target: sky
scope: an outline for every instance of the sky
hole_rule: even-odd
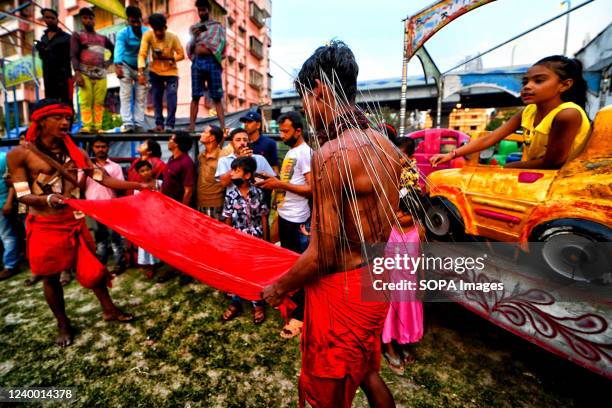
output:
[[[435,0],[273,0],[271,25],[272,37],[270,54],[273,91],[292,88],[292,81],[302,64],[316,48],[333,39],[344,41],[353,50],[360,68],[359,80],[390,78],[402,76],[403,19],[431,4]],[[425,45],[439,69],[443,72],[457,64],[467,56],[482,52],[566,10],[568,5],[561,5],[561,0],[496,0],[462,16],[448,25],[431,38]],[[514,51],[514,65],[532,64],[542,57],[563,52],[565,16],[481,58],[485,67],[511,66]],[[568,52],[571,56],[582,47],[586,38],[592,39],[612,21],[612,0],[596,0],[571,14],[568,44]],[[408,66],[409,75],[422,75],[422,69],[416,58]],[[587,0],[571,0],[572,7],[581,4]]]

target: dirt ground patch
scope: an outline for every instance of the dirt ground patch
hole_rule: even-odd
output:
[[[278,407],[297,406],[297,380],[300,368],[299,340],[284,341],[278,335],[281,324],[278,312],[269,311],[267,321],[259,327],[252,323],[249,306],[245,306],[245,315],[224,325],[219,318],[227,304],[227,297],[197,282],[182,286],[177,279],[161,285],[145,279],[133,269],[115,279],[111,293],[117,304],[136,314],[137,320],[132,324],[104,323],[94,294],[73,282],[65,289],[67,312],[78,332],[73,346],[63,350],[53,345],[55,322],[44,300],[41,284],[31,288],[21,285],[27,275],[23,273],[0,284],[0,383],[3,387],[68,386],[76,388],[77,398],[71,405],[77,407],[133,407],[166,406],[213,407]],[[454,304],[426,304],[425,310],[426,336],[415,348],[417,359],[402,376],[396,376],[383,364],[382,374],[396,398],[399,407],[574,407],[591,405],[611,384],[602,378],[550,354],[496,327]],[[359,391],[354,404],[358,408],[368,406],[364,395]]]

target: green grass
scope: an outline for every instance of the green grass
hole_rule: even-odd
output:
[[[259,327],[252,323],[249,305],[245,309],[246,314],[229,323],[221,323],[219,317],[229,302],[224,295],[199,283],[181,286],[177,279],[162,285],[147,281],[133,269],[115,280],[111,293],[119,306],[136,314],[137,319],[132,325],[102,322],[100,308],[92,292],[71,283],[65,290],[67,311],[77,331],[74,344],[65,350],[52,344],[56,333],[55,322],[44,300],[40,283],[31,289],[22,286],[26,273],[1,283],[0,311],[3,319],[0,325],[0,383],[2,387],[68,386],[76,388],[77,398],[71,405],[81,407],[147,407],[151,406],[278,407],[297,406],[297,380],[300,368],[299,340],[284,341],[278,335],[281,324],[277,311],[269,311],[267,321]],[[416,347],[417,360],[400,378],[391,373],[383,363],[382,372],[400,407],[450,407],[581,406],[586,395],[594,395],[605,387],[602,379],[536,348],[474,316],[454,304],[426,305],[426,336]],[[355,407],[368,406],[360,391],[355,399]]]

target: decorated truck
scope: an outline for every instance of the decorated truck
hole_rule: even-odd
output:
[[[475,238],[518,243],[525,253],[536,251],[541,263],[540,271],[551,274],[550,279],[562,286],[571,285],[573,291],[585,294],[582,301],[566,302],[542,287],[540,282],[520,273],[505,274],[506,287],[523,288],[517,293],[485,298],[473,294],[456,300],[468,308],[507,329],[547,349],[606,376],[612,377],[612,330],[610,326],[612,281],[612,148],[612,105],[601,110],[595,118],[591,135],[584,150],[557,170],[519,169],[479,164],[477,155],[471,158],[464,167],[433,172],[428,178],[430,205],[426,211],[425,224],[429,235],[439,240],[466,241]],[[589,263],[597,267],[585,268]],[[486,280],[492,277],[480,276]]]
[[[447,290],[447,296],[473,312],[501,327],[566,359],[612,379],[612,274],[610,245],[612,241],[612,106],[598,112],[593,124],[590,139],[582,152],[558,170],[514,169],[498,166],[519,159],[520,153],[507,143],[487,158],[474,154],[463,167],[430,172],[428,178],[429,198],[424,219],[428,234],[436,241],[450,241],[455,251],[458,247],[453,242],[484,241],[487,246],[499,241],[517,247],[519,254],[538,255],[541,262],[536,268],[536,274],[546,270],[557,287],[552,290],[540,286],[542,280],[516,269],[503,274],[487,271],[469,276],[474,282],[483,283],[504,280],[504,291],[486,293],[469,291],[457,296]],[[438,89],[437,116],[434,123],[440,124],[444,98],[461,90],[482,86],[483,76],[452,73],[460,64],[441,74],[423,46],[436,32],[459,17],[495,0],[438,0],[405,20],[404,57],[400,120],[400,134],[404,130],[408,63],[413,56],[418,56],[424,68],[426,81],[433,79]],[[520,93],[522,72],[490,73],[487,85],[516,96]],[[601,72],[584,72],[590,90],[600,94]],[[606,267],[585,269],[578,266],[591,261]],[[568,288],[573,297],[564,298],[558,288]],[[473,59],[482,57],[498,47],[477,54]],[[585,2],[570,9],[569,13],[590,3]],[[567,14],[563,13],[545,23]]]

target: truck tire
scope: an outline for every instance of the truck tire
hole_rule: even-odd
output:
[[[460,242],[465,236],[463,222],[457,210],[448,200],[435,199],[427,209],[425,216],[425,225],[428,236],[432,239],[444,241],[451,241]]]
[[[556,220],[538,231],[536,240],[541,243],[539,249],[541,258],[547,268],[555,274],[563,277],[572,281],[600,284],[612,284],[612,260],[610,256],[612,232],[604,226],[588,221],[567,219],[569,220]]]

